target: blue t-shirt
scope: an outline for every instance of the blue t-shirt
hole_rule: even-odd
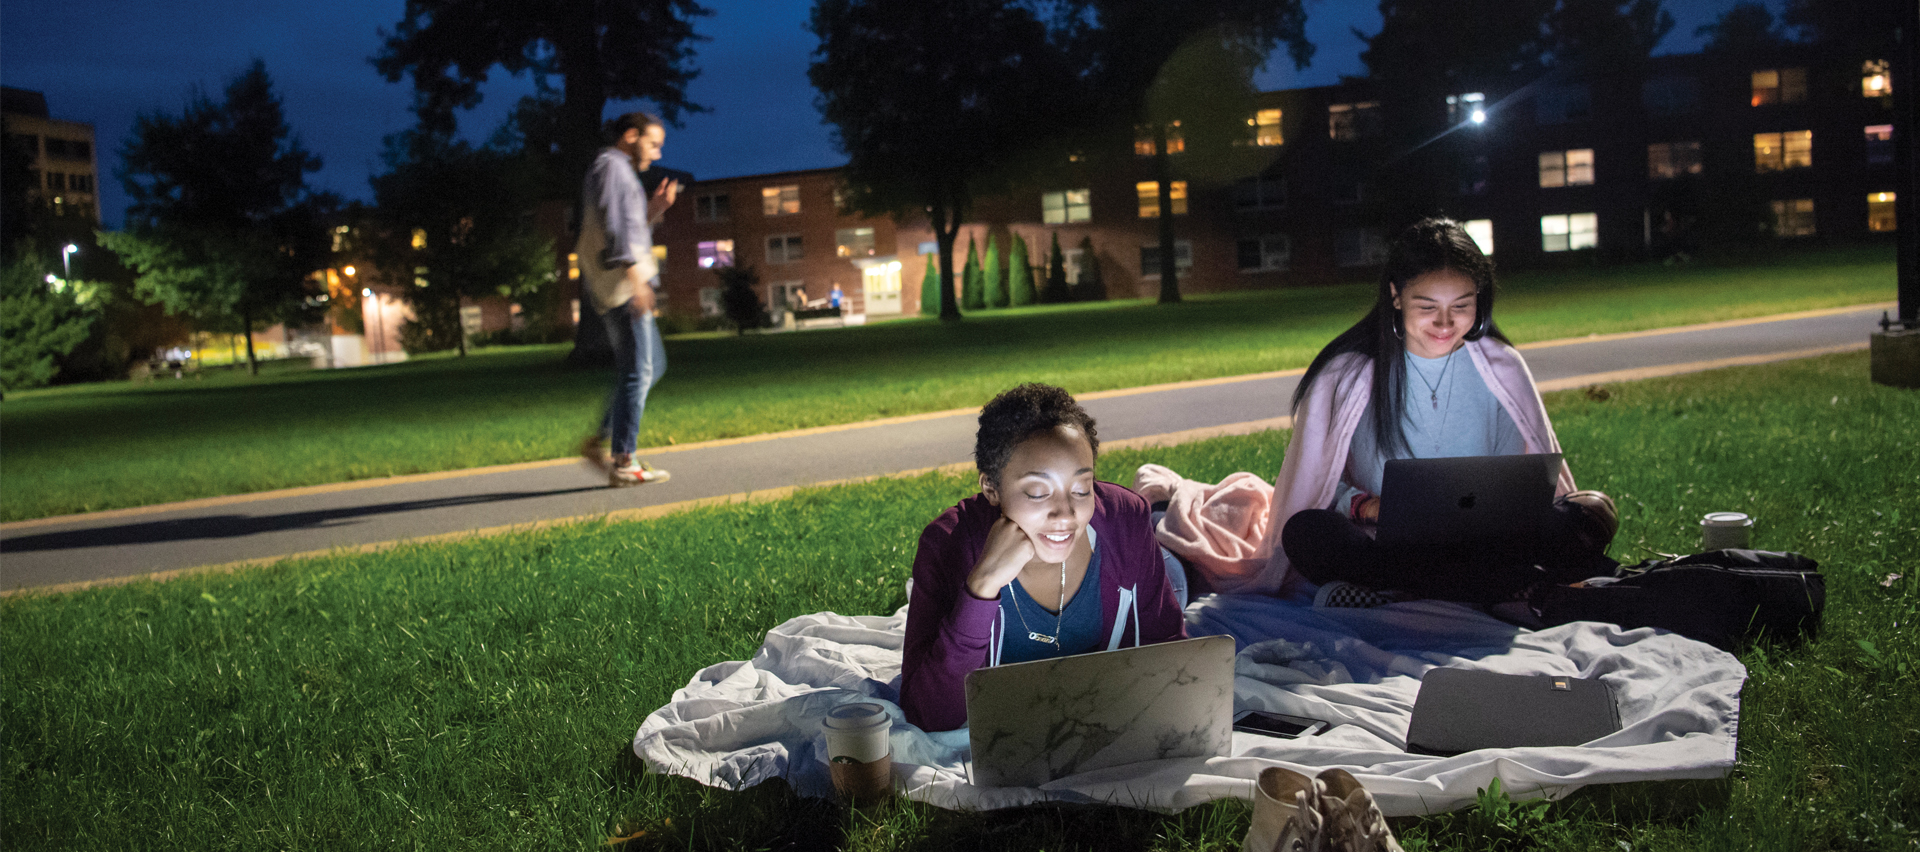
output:
[[[1393,458],[1433,458],[1521,454],[1525,449],[1524,439],[1513,419],[1499,403],[1465,351],[1459,350],[1435,360],[1406,353],[1406,388],[1402,421],[1407,450],[1388,455],[1374,430],[1371,403],[1363,413],[1351,442],[1346,468],[1332,508],[1346,514],[1353,496],[1359,493],[1379,495],[1386,461]]]
[[[1017,580],[1006,585],[999,603],[1006,631],[999,660],[1000,665],[1079,654],[1100,650],[1100,549],[1092,528],[1087,530],[1093,550],[1085,576],[1060,616],[1058,623],[1060,649],[1056,649],[1052,643],[1033,640],[1028,635],[1029,631],[1051,636],[1056,628],[1055,614],[1043,607],[1031,597]]]

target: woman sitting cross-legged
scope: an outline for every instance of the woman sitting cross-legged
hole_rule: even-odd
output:
[[[1144,499],[1126,488],[1093,478],[1098,442],[1093,419],[1062,388],[1027,383],[999,395],[981,410],[974,452],[981,492],[946,510],[922,531],[914,564],[902,666],[901,705],[908,721],[928,731],[954,730],[967,724],[963,682],[969,671],[988,666],[1184,639],[1184,622],[1172,592]]]
[[[1410,226],[1393,241],[1373,309],[1315,356],[1293,397],[1293,431],[1274,493],[1272,511],[1280,546],[1274,549],[1275,567],[1296,569],[1310,581],[1327,586],[1341,580],[1371,590],[1395,590],[1420,597],[1483,603],[1504,602],[1540,582],[1566,582],[1612,571],[1604,552],[1618,526],[1612,500],[1598,491],[1577,491],[1570,471],[1563,463],[1556,482],[1554,506],[1539,544],[1525,558],[1502,563],[1438,564],[1419,553],[1386,553],[1369,533],[1378,517],[1384,465],[1390,459],[1556,453],[1561,449],[1526,363],[1493,321],[1494,266],[1460,225],[1447,219],[1427,219]]]

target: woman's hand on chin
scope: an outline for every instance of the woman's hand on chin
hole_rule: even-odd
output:
[[[1028,535],[1010,519],[1003,516],[996,520],[989,533],[980,557],[967,581],[968,590],[974,597],[985,600],[997,599],[1001,589],[1014,580],[1029,562],[1036,558],[1036,552]]]

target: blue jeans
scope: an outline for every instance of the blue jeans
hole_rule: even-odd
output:
[[[611,441],[610,451],[617,456],[633,454],[637,448],[637,439],[649,391],[665,372],[667,361],[660,335],[651,312],[639,311],[629,302],[602,314],[614,355],[616,376],[600,426],[600,434]]]

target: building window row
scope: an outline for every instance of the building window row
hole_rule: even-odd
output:
[[[1666,143],[1653,143],[1648,146],[1648,176],[1652,179],[1670,179],[1685,175],[1702,173],[1703,168],[1701,143],[1696,140]]]
[[[875,232],[873,227],[858,227],[835,230],[836,257],[842,258],[873,257],[876,253]]]
[[[1766,105],[1804,102],[1807,97],[1807,70],[1803,68],[1756,69],[1751,75],[1751,105],[1755,107]]]
[[[1575,213],[1542,216],[1540,222],[1543,252],[1557,252],[1597,247],[1597,215],[1593,213]]]
[[[768,236],[766,242],[767,263],[771,265],[796,262],[804,259],[802,237],[798,234],[781,234]]]
[[[1753,136],[1755,171],[1761,173],[1811,166],[1812,134],[1810,130],[1775,133],[1760,133]]]
[[[694,216],[696,222],[722,222],[730,220],[730,195],[722,193],[697,195],[695,199]]]
[[[1161,245],[1157,243],[1143,244],[1140,249],[1141,276],[1148,278],[1156,278],[1160,277]],[[1176,240],[1174,261],[1176,272],[1190,269],[1192,265],[1191,243],[1187,240]]]
[[[1237,264],[1240,271],[1248,272],[1288,271],[1290,265],[1291,253],[1290,238],[1284,234],[1271,234],[1237,240],[1236,246]]]
[[[94,192],[94,178],[93,174],[67,173],[50,171],[45,173],[45,179],[47,190],[51,192],[61,192],[66,191],[88,193]]]

